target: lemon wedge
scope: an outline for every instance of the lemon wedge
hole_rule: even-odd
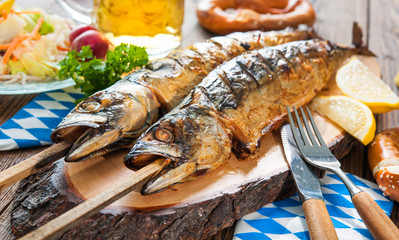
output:
[[[373,113],[384,113],[395,109],[399,109],[399,98],[390,88],[387,84],[386,84],[358,59],[354,56],[348,63],[344,65],[337,71],[336,78],[336,82],[338,87],[344,95],[354,98],[369,106]]]
[[[15,0],[0,0],[0,11],[1,13],[4,9],[7,12],[9,12],[11,9],[13,5]]]
[[[376,126],[375,120],[372,112],[369,107],[361,102],[351,98],[344,96],[318,96],[312,100],[311,107],[334,122],[340,126],[350,134],[360,141],[365,145],[371,142],[375,136]]]
[[[395,77],[395,83],[398,88],[399,86],[399,73],[398,71]]]

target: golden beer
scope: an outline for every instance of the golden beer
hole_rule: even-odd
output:
[[[148,52],[152,57],[160,55],[164,55],[168,52],[180,46],[181,38],[181,27],[183,22],[184,12],[184,0],[94,0],[93,22],[101,32],[105,33],[106,37],[116,46],[123,42],[146,47]]]

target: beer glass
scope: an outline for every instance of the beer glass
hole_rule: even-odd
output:
[[[65,9],[72,18],[80,22],[88,24],[92,24],[107,37],[115,47],[121,43],[131,43],[140,46],[146,47],[147,51],[151,58],[155,58],[165,56],[170,51],[179,47],[181,43],[181,27],[183,22],[184,12],[184,0],[94,0],[93,5],[93,9],[87,10],[83,7],[74,1],[61,0],[57,0],[61,7]]]

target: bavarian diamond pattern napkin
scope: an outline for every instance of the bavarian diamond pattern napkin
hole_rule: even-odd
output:
[[[7,150],[31,147],[43,146],[51,143],[50,135],[53,130],[70,111],[75,106],[74,101],[85,96],[79,90],[69,87],[69,88],[43,93],[39,95],[25,106],[10,119],[0,126],[0,150]]]
[[[301,239],[310,239],[301,203],[297,194],[290,198],[265,205],[256,212],[245,216],[237,223],[235,230],[234,240],[263,240],[276,239],[280,240]],[[365,226],[353,205],[348,191],[340,179],[334,174],[328,172],[324,178],[320,179],[321,186],[325,203],[337,233],[339,239],[349,240],[368,239],[373,239],[371,235]],[[346,175],[358,186],[369,193],[371,196],[389,216],[393,208],[393,202],[383,196],[377,185],[373,183],[350,174]]]

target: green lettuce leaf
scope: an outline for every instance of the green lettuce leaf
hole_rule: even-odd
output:
[[[24,14],[20,15],[22,16],[27,24],[24,29],[24,30],[28,32],[32,32],[34,28],[37,24],[40,17],[44,17],[40,14]],[[39,30],[39,34],[42,35],[46,35],[49,33],[55,32],[54,31],[54,27],[48,22],[44,19],[44,20]]]

